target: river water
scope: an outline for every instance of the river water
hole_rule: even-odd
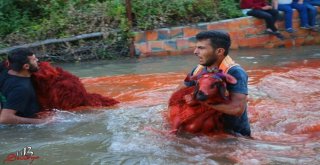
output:
[[[197,58],[192,55],[156,57],[137,59],[129,59],[109,61],[85,62],[73,64],[56,64],[64,69],[80,77],[88,91],[112,97],[120,101],[119,105],[103,109],[87,109],[82,112],[73,113],[61,110],[56,111],[56,119],[54,123],[39,125],[0,126],[0,163],[11,164],[64,164],[68,165],[79,164],[121,164],[125,165],[138,164],[146,165],[153,164],[292,164],[320,164],[320,46],[306,46],[297,48],[234,50],[229,54],[246,69],[249,75],[249,116],[253,135],[253,139],[247,139],[223,135],[210,137],[203,136],[178,137],[164,133],[169,130],[165,116],[168,99],[176,87],[181,84],[185,76],[197,63]],[[26,151],[33,152],[33,162],[29,159],[25,160],[9,159],[9,156],[23,150],[26,146]]]

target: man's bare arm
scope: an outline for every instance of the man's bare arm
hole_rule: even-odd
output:
[[[50,118],[46,119],[42,119],[30,118],[20,117],[16,115],[16,111],[15,110],[7,109],[2,109],[0,115],[0,123],[3,124],[39,124],[47,122],[51,120]]]
[[[213,105],[209,104],[207,105],[209,106],[216,110],[229,115],[237,116],[241,116],[243,113],[245,109],[247,102],[247,95],[238,93],[230,93],[231,97],[231,101],[229,103],[225,103]]]

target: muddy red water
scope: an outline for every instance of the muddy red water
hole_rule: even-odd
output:
[[[98,110],[94,110],[88,107],[88,112],[80,112],[74,113],[61,110],[57,110],[56,122],[38,126],[6,126],[0,125],[0,163],[10,156],[27,148],[40,158],[33,160],[33,164],[167,164],[181,165],[190,164],[206,164],[210,165],[223,164],[242,164],[246,165],[257,164],[320,164],[320,60],[319,44],[315,46],[287,49],[265,49],[231,51],[233,58],[244,67],[249,76],[248,114],[250,119],[253,139],[249,139],[225,135],[208,137],[204,136],[189,136],[179,137],[166,134],[169,129],[168,124],[163,115],[166,111],[168,101],[172,93],[183,80],[185,76],[197,63],[197,58],[191,55],[134,59],[123,59],[115,61],[98,61],[91,63],[61,64],[61,67],[80,77],[88,91],[112,97],[120,101],[119,105]],[[16,160],[12,163],[28,164],[31,160]]]
[[[254,140],[275,143],[289,143],[294,148],[291,143],[302,144],[312,145],[304,148],[282,151],[279,149],[280,156],[284,154],[288,157],[292,156],[295,157],[301,154],[310,159],[316,159],[315,156],[319,154],[320,126],[320,67],[320,60],[307,61],[292,62],[280,67],[277,66],[248,70],[250,92],[248,101],[249,105],[248,111]],[[173,89],[180,84],[186,73],[165,73],[163,74],[138,74],[90,78],[83,78],[82,81],[90,92],[94,92],[114,97],[120,101],[123,106],[152,106],[162,104],[166,104],[171,93],[169,89]],[[264,153],[251,151],[243,155],[235,155],[231,158],[236,162],[250,155],[249,157],[258,157],[268,153],[268,147],[273,148],[268,146],[263,152]],[[271,149],[269,154],[273,155],[275,151]],[[250,159],[249,163],[254,163],[255,161]],[[257,161],[261,163],[264,161]]]

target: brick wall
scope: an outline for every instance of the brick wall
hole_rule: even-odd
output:
[[[232,41],[231,49],[248,48],[255,48],[257,47],[264,48],[287,47],[320,44],[320,32],[314,32],[307,30],[299,29],[299,19],[298,12],[294,10],[293,24],[293,28],[298,31],[293,34],[291,34],[284,31],[284,21],[277,22],[277,26],[281,32],[286,38],[284,41],[280,40],[274,36],[270,35],[264,33],[265,29],[265,25],[264,20],[248,16],[234,19],[230,19],[216,22],[201,23],[193,25],[168,28],[157,29],[149,31],[134,32],[134,42],[137,56],[172,55],[192,53],[195,45],[195,39],[194,37],[198,32],[206,30],[223,30],[228,31],[231,37]],[[320,13],[320,7],[318,7],[318,13]],[[316,23],[320,23],[319,18]]]

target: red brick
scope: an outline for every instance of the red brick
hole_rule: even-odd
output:
[[[232,41],[240,37],[241,33],[240,32],[240,35],[238,31],[232,31],[230,32],[229,33],[230,37]]]
[[[193,42],[189,41],[188,44],[189,42],[189,47],[193,49],[195,48],[196,44],[197,43]]]
[[[163,49],[166,51],[173,51],[177,50],[177,45],[176,41],[172,40],[170,41],[164,41],[163,45]]]
[[[161,52],[153,52],[151,53],[153,57],[154,56],[166,56],[170,54],[170,52],[168,51],[163,51]]]
[[[248,42],[251,44],[247,45],[252,48],[253,47],[261,47],[265,45],[263,44],[267,44],[265,43],[269,41],[275,36],[266,35],[262,35],[260,36],[249,38],[248,37]]]
[[[247,17],[245,18],[232,19],[219,22],[207,23],[208,30],[225,30],[229,32],[232,42],[231,49],[246,48],[261,47],[270,48],[282,46],[287,47],[306,45],[320,44],[320,33],[314,32],[309,31],[311,30],[305,30],[298,28],[300,27],[299,18],[293,19],[293,28],[298,31],[294,34],[296,38],[287,32],[281,31],[283,35],[287,38],[283,41],[274,36],[263,34],[266,28],[264,20],[251,17]],[[176,40],[171,39],[172,43],[168,41],[162,41],[164,42],[156,41],[159,39],[159,35],[156,31],[160,30],[150,31],[146,32],[145,37],[147,41],[146,43],[137,43],[138,40],[143,41],[143,32],[135,34],[135,48],[141,52],[141,56],[168,55],[176,55],[181,54],[185,52],[189,54],[193,52],[196,42],[194,37],[201,29],[194,27],[177,27],[175,28],[167,29],[168,33],[165,32],[164,38],[176,38]],[[284,30],[284,21],[277,22],[277,25],[280,30]],[[182,38],[183,36],[187,36],[186,38]],[[319,7],[318,10],[320,11]]]
[[[148,30],[150,31],[146,31],[146,40],[149,41],[156,41],[158,38],[158,33],[156,31]]]
[[[310,31],[311,30],[302,29],[300,28],[295,30],[298,30],[295,32],[295,36],[296,35],[300,37],[305,37],[309,35]]]
[[[284,41],[284,46],[287,48],[295,46],[295,41],[290,39],[291,40],[288,40]]]
[[[315,43],[320,45],[320,34],[316,35],[318,36],[315,36]],[[319,8],[320,8],[320,7],[319,6]]]
[[[191,54],[194,52],[191,50],[185,49],[187,50],[183,50],[171,51],[170,50],[169,55],[180,55]]]
[[[263,19],[253,18],[252,23],[253,26],[258,26],[266,23],[264,21]]]
[[[200,30],[196,28],[189,27],[185,27],[184,29],[183,27],[183,37],[192,37],[199,33],[201,30]]]
[[[171,38],[176,38],[183,37],[183,28],[182,27],[178,27],[176,28],[172,28],[170,31],[170,38],[173,39]]]
[[[138,32],[134,33],[134,42],[138,43],[143,42],[145,42],[146,39],[145,32]]]
[[[240,28],[249,26],[250,24],[250,23],[249,19],[246,18],[242,18],[238,20],[240,22],[238,23]]]
[[[242,29],[243,33],[243,34],[247,35],[256,34],[261,33],[259,32],[264,31],[262,29],[255,27],[248,27],[244,29]]]
[[[213,23],[208,25],[207,28],[209,30],[219,30],[226,29],[227,26],[225,22],[221,23]]]
[[[231,31],[239,31],[240,30],[240,26],[239,22],[235,21],[231,21],[233,22],[228,22],[226,23],[227,27],[226,25],[226,30]]]
[[[164,50],[163,47],[163,41],[150,41],[148,45],[149,46],[148,49],[153,52],[159,52]]]
[[[274,43],[270,42],[269,42],[265,44],[264,47],[265,48],[274,48],[275,47]]]
[[[188,48],[190,48],[189,41],[187,39],[183,38],[181,39],[177,39],[177,49],[180,50]]]
[[[239,49],[239,45],[237,41],[238,40],[232,40],[231,44],[230,49]]]
[[[308,45],[312,45],[316,44],[315,38],[309,35],[309,36],[305,38],[305,44]],[[315,32],[310,32],[313,33],[317,33]]]
[[[239,47],[249,47],[247,46],[251,43],[248,42],[250,41],[245,38],[242,39],[238,39],[237,42]]]
[[[139,44],[135,44],[135,46],[141,53],[145,53],[150,52],[149,45],[148,47],[147,43],[141,43]]]
[[[304,44],[305,40],[305,38],[303,37],[299,37],[297,38],[296,38],[295,42],[295,46],[300,46]]]

